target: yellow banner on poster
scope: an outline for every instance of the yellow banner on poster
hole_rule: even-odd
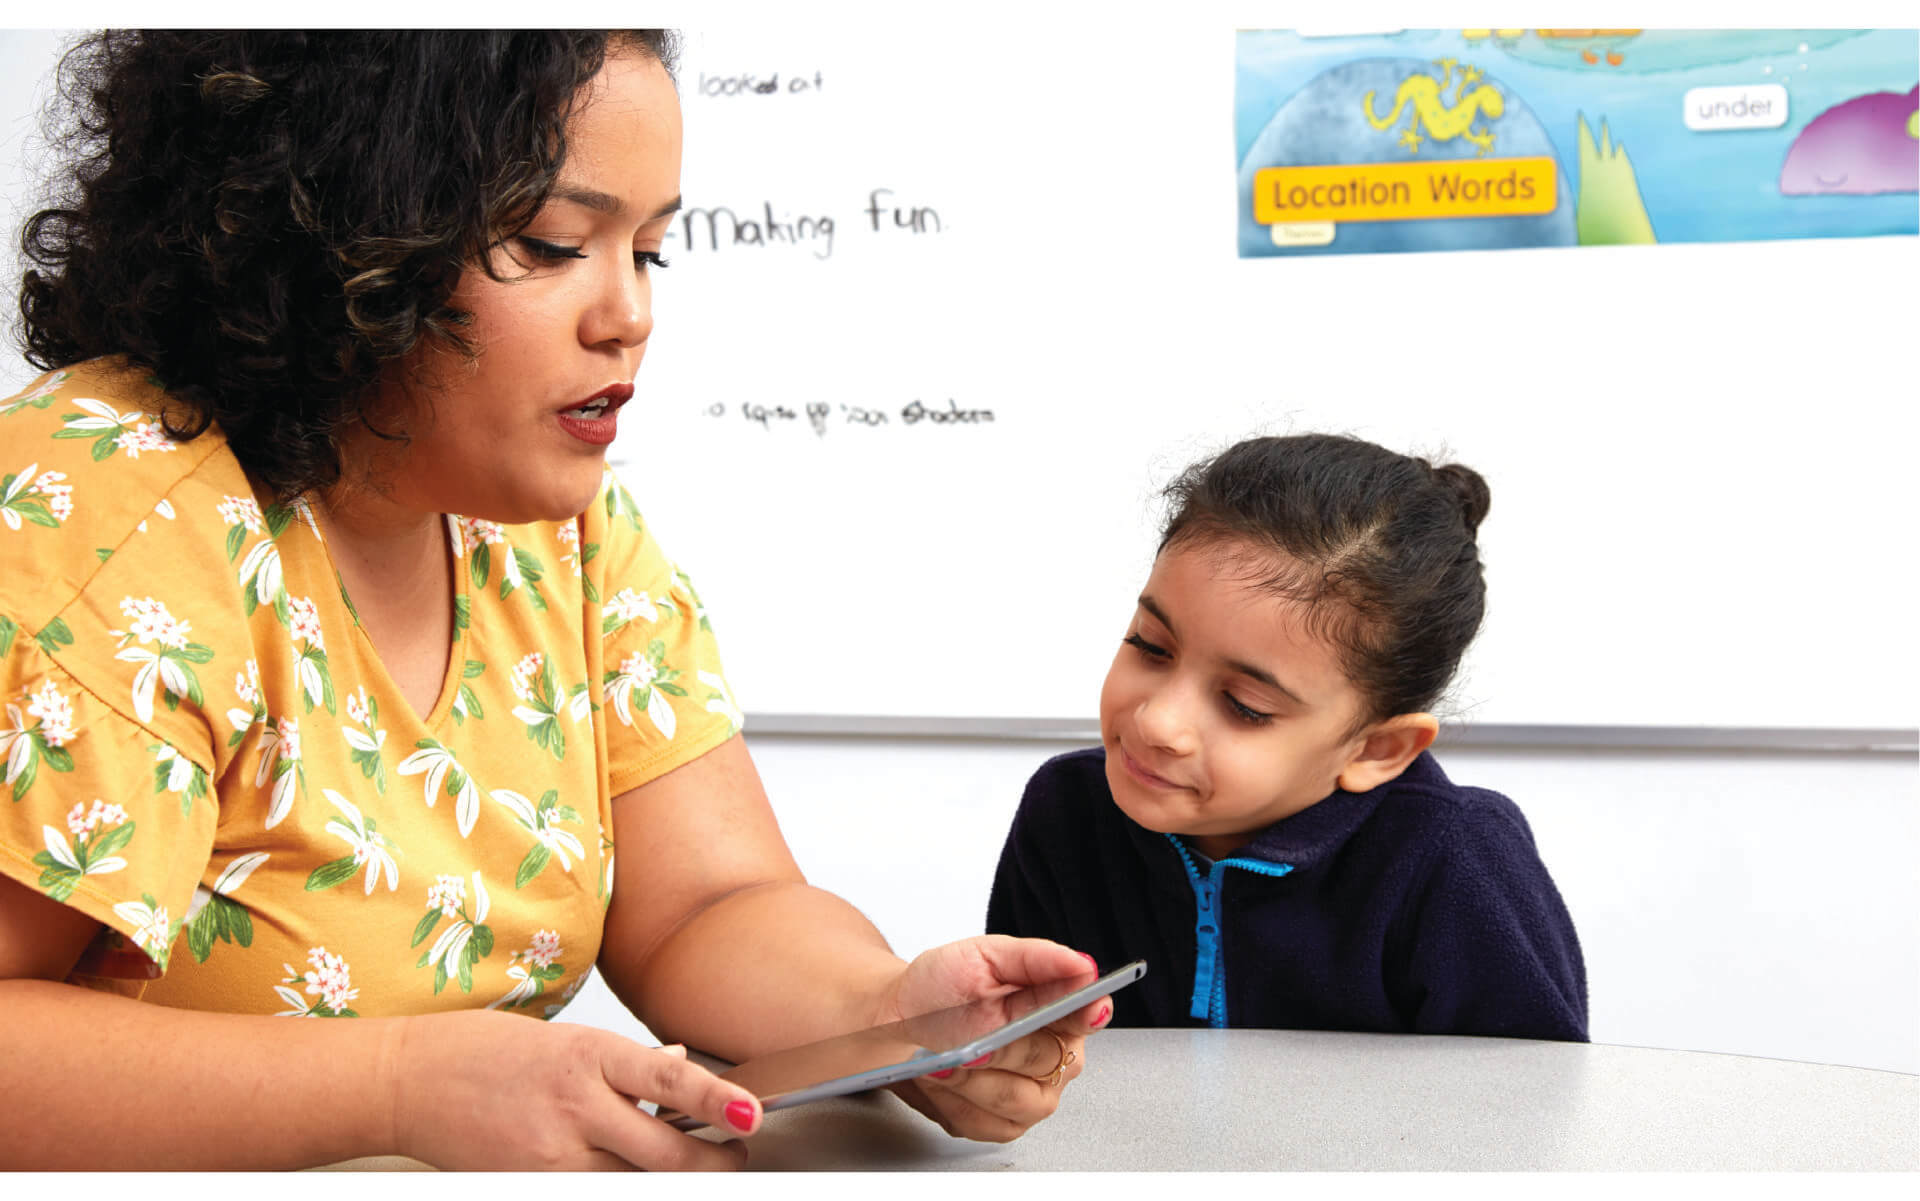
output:
[[[1536,156],[1262,168],[1254,173],[1253,194],[1255,220],[1262,224],[1371,221],[1540,215],[1553,212],[1557,205],[1557,160],[1551,156]]]

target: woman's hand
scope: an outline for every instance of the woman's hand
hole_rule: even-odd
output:
[[[1084,1067],[1086,1037],[1111,1020],[1112,1002],[1103,998],[1049,1027],[1008,1044],[983,1059],[942,1074],[892,1086],[897,1096],[954,1135],[983,1141],[1008,1142],[1054,1111],[1067,1085]],[[1051,941],[991,935],[964,940],[928,951],[907,965],[877,1021],[921,1014],[983,998],[1005,996],[1027,987],[1059,980],[1078,988],[1098,975],[1090,958]]]
[[[445,1169],[626,1169],[728,1170],[744,1166],[747,1151],[738,1139],[719,1144],[671,1129],[635,1106],[640,1099],[699,1116],[724,1133],[751,1134],[762,1114],[753,1095],[686,1060],[684,1049],[650,1048],[604,1030],[478,1009],[397,1019],[384,1061],[392,1085],[394,1142],[402,1154]]]

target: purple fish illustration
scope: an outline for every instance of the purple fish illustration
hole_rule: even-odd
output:
[[[1840,194],[1857,195],[1920,191],[1920,141],[1912,133],[1915,111],[1920,108],[1919,86],[1905,93],[1879,92],[1855,97],[1825,110],[1804,128],[1787,153],[1779,181],[1780,192],[1787,195]]]

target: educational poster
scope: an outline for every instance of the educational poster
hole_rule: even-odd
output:
[[[1916,234],[1920,229],[1920,43],[1913,30],[1466,29],[1307,37],[1288,31],[1241,31],[1236,50],[1235,118],[1240,257]]]

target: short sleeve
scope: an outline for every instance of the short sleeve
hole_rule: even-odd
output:
[[[211,855],[217,823],[205,766],[77,683],[45,648],[112,637],[110,631],[73,627],[71,614],[31,633],[11,618],[0,617],[0,688],[7,697],[0,729],[0,754],[4,754],[6,800],[0,807],[0,870],[23,884],[82,911],[120,935],[161,971]],[[153,672],[169,671],[156,656]]]
[[[744,719],[725,678],[711,622],[690,577],[672,561],[652,535],[630,495],[610,472],[594,505],[583,515],[580,551],[590,604],[598,599],[602,665],[597,690],[607,729],[610,792],[615,796],[669,772],[725,742],[740,729]]]

